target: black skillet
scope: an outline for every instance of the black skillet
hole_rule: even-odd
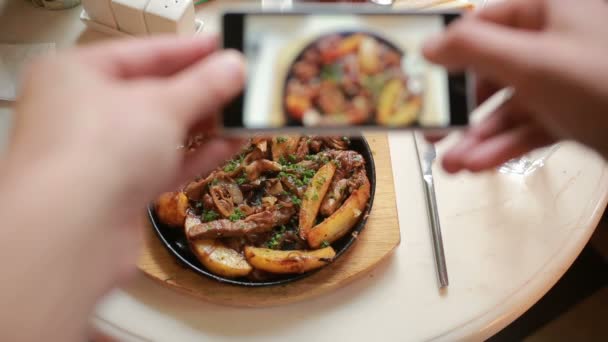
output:
[[[153,206],[151,204],[148,209],[149,218],[156,233],[164,245],[175,258],[183,265],[197,273],[223,283],[251,287],[279,285],[285,284],[308,276],[316,271],[313,271],[301,274],[297,274],[281,276],[268,281],[255,281],[244,278],[230,279],[216,275],[207,270],[198,260],[194,254],[190,249],[186,238],[183,231],[179,229],[165,225],[157,219]],[[345,253],[357,239],[357,235],[360,234],[365,227],[368,215],[371,210],[375,193],[376,178],[374,161],[371,150],[365,138],[351,138],[351,144],[349,149],[359,152],[366,161],[366,172],[369,179],[371,187],[370,198],[367,207],[356,226],[351,230],[353,231],[331,245],[336,251],[335,260]]]

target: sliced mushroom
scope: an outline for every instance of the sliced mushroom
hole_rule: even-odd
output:
[[[265,159],[261,159],[253,162],[245,167],[245,173],[248,180],[253,181],[259,178],[262,173],[267,172],[277,172],[282,170],[282,166],[279,163]]]

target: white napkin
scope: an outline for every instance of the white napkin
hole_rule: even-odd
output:
[[[38,43],[34,44],[0,44],[0,100],[6,100],[11,101],[15,100],[17,92],[20,76],[24,66],[34,57],[47,53],[53,53],[55,50],[55,43]]]

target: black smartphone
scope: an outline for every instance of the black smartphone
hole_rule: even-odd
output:
[[[422,54],[422,45],[426,39],[441,32],[460,15],[452,13],[389,12],[385,11],[355,10],[343,7],[334,11],[328,8],[277,12],[246,11],[223,13],[223,47],[242,51],[249,65],[245,91],[223,111],[223,125],[226,132],[288,130],[342,133],[379,129],[428,129],[439,130],[467,125],[472,104],[469,77],[465,74],[453,74],[425,60]]]

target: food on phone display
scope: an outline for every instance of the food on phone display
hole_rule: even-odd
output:
[[[350,232],[365,215],[370,198],[370,183],[365,170],[366,161],[360,153],[349,149],[350,139],[338,137],[293,136],[253,137],[239,154],[208,175],[192,181],[180,191],[162,194],[155,203],[155,214],[160,221],[183,231],[193,253],[205,268],[214,274],[228,278],[247,278],[253,280],[267,280],[279,275],[305,273],[331,263],[337,253],[331,245]]]
[[[290,67],[284,93],[284,107],[290,122],[307,126],[328,126],[377,124],[387,126],[409,126],[415,124],[422,110],[422,90],[419,85],[409,79],[403,62],[404,54],[397,48],[384,39],[369,33],[356,32],[330,34],[322,36],[306,47]]]

